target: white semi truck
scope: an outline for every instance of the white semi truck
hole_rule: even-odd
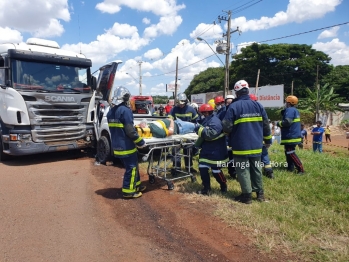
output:
[[[0,161],[6,159],[11,155],[15,156],[92,147],[95,143],[94,125],[95,111],[95,97],[96,79],[92,77],[90,69],[92,65],[91,60],[81,54],[61,49],[57,43],[53,41],[34,38],[29,38],[26,43],[20,43],[0,44]]]

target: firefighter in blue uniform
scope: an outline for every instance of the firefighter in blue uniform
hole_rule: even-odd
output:
[[[248,204],[252,203],[252,192],[257,192],[257,200],[264,201],[264,194],[262,178],[262,173],[261,156],[263,144],[263,139],[267,148],[271,145],[272,138],[267,115],[263,107],[258,102],[250,100],[248,83],[244,80],[240,80],[234,85],[234,89],[237,99],[230,105],[222,122],[224,132],[229,134],[229,142],[233,153],[237,177],[241,187],[242,194],[234,198],[236,201]]]
[[[177,105],[172,108],[168,117],[172,118],[173,120],[180,119],[180,120],[195,123],[197,123],[198,115],[195,109],[189,105],[188,106],[188,101],[187,96],[183,93],[177,95],[176,104]],[[190,159],[187,157],[184,158],[185,164],[186,169],[189,171],[194,173],[197,172],[193,167],[193,163],[192,159],[195,152],[194,153],[192,149],[184,149],[183,150],[184,155],[188,155],[190,150]],[[173,160],[173,166],[177,169],[181,169],[181,160],[180,156],[176,156]],[[174,150],[173,154],[177,153],[181,149],[177,147]],[[189,162],[190,164],[190,171],[189,168]]]
[[[302,139],[301,138],[301,128],[300,115],[298,110],[294,106],[298,104],[298,97],[290,95],[286,98],[285,109],[281,111],[282,117],[282,121],[277,122],[277,126],[281,127],[281,145],[284,145],[286,158],[288,165],[287,170],[293,173],[295,166],[299,175],[304,175],[304,169],[302,163],[296,154],[295,149],[296,145],[300,144]]]
[[[264,142],[263,144],[261,157],[261,161],[263,164],[264,168],[265,176],[271,179],[274,179],[273,171],[269,156],[268,152],[268,148],[266,148]],[[258,100],[255,94],[250,94],[250,98],[251,100],[256,101]],[[271,131],[272,133],[272,130]]]
[[[218,118],[222,121],[225,115],[226,110],[225,101],[223,97],[222,96],[218,96],[214,98],[214,100],[216,108],[216,114]]]
[[[125,198],[137,198],[142,196],[141,192],[145,190],[146,187],[141,185],[138,163],[137,147],[142,148],[146,146],[145,141],[139,136],[134,127],[133,116],[131,109],[129,107],[130,92],[125,87],[117,87],[114,92],[111,104],[113,105],[107,115],[108,125],[110,130],[113,154],[116,158],[120,158],[123,163],[126,170],[124,174],[122,190],[123,196]]]
[[[195,129],[196,133],[198,134],[199,138],[203,139],[199,156],[199,170],[203,185],[203,189],[197,192],[199,194],[209,195],[211,190],[210,178],[209,173],[209,169],[211,168],[214,177],[220,185],[221,191],[223,193],[227,192],[227,186],[226,179],[221,169],[222,166],[226,166],[226,162],[228,162],[228,154],[226,144],[226,139],[221,122],[218,118],[213,112],[214,110],[211,105],[207,104],[202,104],[199,109],[200,113],[205,116],[204,120],[201,126],[199,124]]]

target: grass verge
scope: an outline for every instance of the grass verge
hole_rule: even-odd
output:
[[[240,193],[240,186],[236,180],[228,180],[228,193],[224,195],[219,193],[219,186],[213,178],[211,180],[214,196],[208,197],[196,196],[195,191],[201,188],[199,174],[197,183],[193,183],[188,179],[175,182],[178,190],[184,193],[187,198],[205,201],[209,200],[212,205],[216,206],[215,215],[221,218],[232,226],[237,227],[251,239],[262,250],[268,253],[282,252],[287,255],[296,255],[303,261],[349,261],[349,178],[348,171],[349,167],[348,160],[349,153],[346,149],[332,148],[327,147],[327,152],[322,154],[314,153],[310,150],[297,150],[298,155],[303,163],[306,173],[303,177],[285,171],[284,164],[285,158],[283,147],[278,145],[273,145],[269,150],[269,154],[274,166],[275,179],[271,180],[265,177],[263,179],[267,202],[261,203],[254,201],[252,205],[247,205],[234,202],[232,198]],[[146,164],[142,163],[140,169],[146,169]],[[226,175],[227,170],[223,170]]]

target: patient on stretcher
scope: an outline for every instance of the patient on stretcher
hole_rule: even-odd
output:
[[[150,122],[144,119],[139,125],[139,127],[143,129],[148,128],[149,128],[152,135],[152,137],[160,138],[164,138],[172,135],[183,134],[193,133],[194,132],[195,124],[190,122],[183,121],[179,119],[175,120],[174,120],[170,118],[166,119],[163,119]]]

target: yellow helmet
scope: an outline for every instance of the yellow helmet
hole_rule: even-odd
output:
[[[286,101],[286,102],[291,104],[292,105],[297,105],[298,103],[298,98],[296,96],[290,95],[291,96],[287,96]]]
[[[214,99],[210,99],[208,102],[208,104],[212,106],[212,107],[214,110],[216,106],[214,100]]]

